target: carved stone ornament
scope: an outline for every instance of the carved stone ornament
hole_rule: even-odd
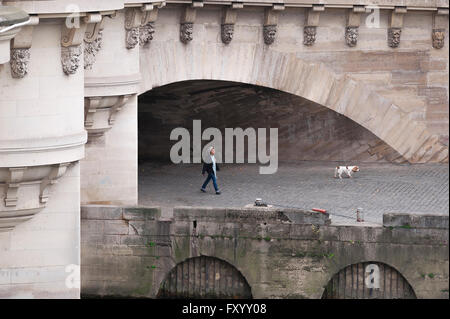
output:
[[[0,232],[12,231],[17,225],[30,219],[36,214],[44,208],[49,200],[51,187],[64,175],[71,163],[60,163],[51,165],[39,166],[4,168],[0,168],[0,185],[3,184],[6,190],[4,202],[0,204]]]
[[[222,24],[221,27],[221,39],[224,44],[228,44],[232,41],[234,33],[234,24]]]
[[[194,24],[192,23],[181,23],[180,26],[180,41],[186,44],[191,41],[193,40],[193,28]]]
[[[13,78],[23,78],[28,72],[28,66],[30,58],[30,53],[29,49],[23,48],[19,48],[15,49],[11,49],[11,58],[10,62],[11,70],[11,74]]]
[[[315,43],[316,37],[316,26],[305,26],[304,29],[304,45],[311,46]]]
[[[264,41],[266,45],[271,45],[274,41],[276,36],[277,30],[277,26],[275,25],[264,25],[263,28],[263,33]]]
[[[85,97],[85,128],[88,133],[88,137],[89,139],[101,136],[113,126],[115,122],[115,118],[117,114],[133,95],[134,94],[129,94],[125,95],[100,97]]]
[[[92,69],[92,67],[95,62],[97,53],[98,53],[102,46],[102,40],[103,30],[99,30],[96,38],[92,41],[88,41],[84,40],[84,68],[87,69]]]
[[[433,29],[432,32],[432,44],[433,48],[438,49],[440,49],[444,47],[445,35],[445,30],[443,29]]]
[[[81,44],[76,46],[62,47],[61,50],[61,59],[63,71],[66,75],[70,75],[75,74],[78,69],[80,65],[80,57],[82,52],[81,49]]]
[[[388,43],[389,47],[393,48],[397,48],[399,46],[400,42],[401,32],[401,28],[396,28],[392,27],[388,29]]]
[[[358,35],[358,27],[354,26],[347,26],[345,32],[345,36],[346,42],[349,47],[353,47],[357,45]]]
[[[136,47],[136,46],[139,42],[139,35],[140,37],[139,27],[134,27],[136,28],[131,28],[130,30],[126,30],[126,48],[128,49],[132,49]]]
[[[144,25],[140,26],[139,31],[139,42],[141,46],[145,46],[149,44],[153,39],[153,35],[155,31],[154,24],[153,22],[149,22]]]

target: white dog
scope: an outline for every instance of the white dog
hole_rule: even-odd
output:
[[[342,174],[345,173],[350,179],[352,176],[352,172],[359,172],[359,167],[357,166],[337,166],[335,169],[334,177],[336,178],[338,175],[341,180],[342,178]]]

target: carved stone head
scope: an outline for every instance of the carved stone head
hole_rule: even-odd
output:
[[[221,27],[221,38],[223,43],[225,44],[229,44],[233,38],[234,30],[234,24],[222,24]]]
[[[305,26],[304,29],[304,45],[310,46],[314,44],[316,37],[316,27],[314,26]]]
[[[180,26],[180,38],[181,42],[185,43],[185,44],[193,40],[193,23],[182,23]]]
[[[352,27],[348,26],[350,27],[346,27],[345,37],[347,45],[351,47],[352,47],[356,46],[358,37],[358,27]]]
[[[139,29],[137,26],[126,31],[126,48],[128,49],[132,49],[136,47],[136,46],[139,42]]]
[[[10,62],[11,68],[11,74],[13,78],[23,78],[28,72],[28,63],[30,59],[30,54],[29,49],[11,49],[11,58]]]
[[[434,48],[439,49],[443,48],[444,46],[445,34],[445,30],[443,29],[433,29],[432,32],[432,44]]]
[[[389,47],[394,48],[398,47],[400,43],[401,29],[402,28],[389,28],[388,31],[388,43]]]
[[[277,30],[277,26],[275,25],[265,25],[263,28],[263,32],[264,40],[265,44],[269,45],[273,43],[275,39]]]
[[[139,28],[139,41],[141,46],[144,46],[151,42],[153,39],[153,35],[155,31],[153,22],[148,22],[148,23],[144,25]]]
[[[68,75],[75,74],[80,64],[81,48],[80,44],[77,46],[63,47],[61,51],[61,57],[62,67],[65,74]]]

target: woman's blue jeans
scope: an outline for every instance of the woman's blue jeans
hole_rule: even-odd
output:
[[[210,173],[206,179],[202,187],[202,189],[205,189],[210,180],[212,179],[215,191],[219,191],[219,189],[217,183],[216,177],[214,173]]]

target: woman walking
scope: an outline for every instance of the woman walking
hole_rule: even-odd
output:
[[[214,146],[209,149],[209,151],[211,162],[209,163],[205,163],[203,164],[202,175],[204,175],[206,171],[208,174],[208,176],[202,186],[201,190],[202,192],[206,192],[206,187],[210,180],[212,179],[214,188],[216,192],[217,195],[220,195],[221,193],[219,190],[217,183],[217,178],[216,171],[220,170],[218,165],[214,156],[215,152]]]

